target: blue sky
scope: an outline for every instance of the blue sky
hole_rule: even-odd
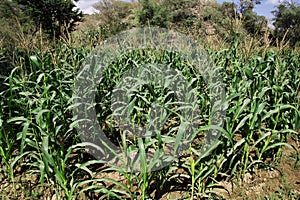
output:
[[[254,11],[258,13],[260,15],[266,16],[266,18],[271,20],[273,17],[273,13],[272,15],[271,11],[275,10],[277,5],[279,4],[279,0],[262,0],[261,3],[261,4],[255,6]],[[236,3],[240,1],[238,0],[216,0],[220,3],[221,3],[225,1],[234,2]],[[300,4],[300,0],[293,0],[295,3]]]
[[[254,9],[259,15],[263,15],[267,17],[267,18],[271,20],[273,17],[273,15],[271,13],[272,10],[276,10],[275,9],[278,4],[279,0],[262,0],[262,2],[260,5],[256,5],[255,9]],[[96,11],[93,7],[94,4],[100,1],[98,0],[81,0],[77,3],[75,3],[84,13],[88,13],[90,14]],[[239,0],[216,0],[220,3],[225,2],[223,1],[235,2],[239,2]],[[298,4],[300,4],[300,0],[293,0]]]

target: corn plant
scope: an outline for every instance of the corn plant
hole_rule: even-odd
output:
[[[218,110],[213,104],[213,99],[210,93],[221,85],[206,84],[198,69],[175,52],[161,51],[150,49],[136,50],[126,53],[107,67],[103,78],[98,85],[95,99],[98,121],[105,135],[126,154],[137,153],[137,159],[132,159],[130,168],[126,168],[128,161],[122,159],[120,152],[110,152],[120,160],[119,165],[110,165],[93,157],[84,147],[92,144],[82,141],[79,132],[75,130],[77,122],[72,112],[74,106],[72,97],[75,85],[76,74],[92,46],[101,40],[104,34],[95,32],[75,44],[69,41],[61,41],[44,50],[36,48],[24,50],[16,48],[17,59],[14,68],[1,86],[0,101],[0,154],[1,174],[15,186],[16,167],[21,167],[22,174],[38,174],[40,184],[44,187],[51,186],[59,198],[73,199],[80,198],[82,194],[91,199],[97,198],[114,199],[157,199],[162,197],[166,190],[173,188],[186,191],[191,199],[200,198],[217,198],[213,189],[220,186],[218,181],[238,179],[242,183],[244,174],[279,161],[284,146],[291,147],[287,142],[290,136],[299,137],[300,119],[299,107],[300,103],[300,74],[299,69],[300,59],[298,51],[284,49],[280,52],[277,48],[248,49],[244,50],[238,37],[234,37],[228,47],[221,50],[212,49],[208,51],[216,66],[216,73],[220,73],[225,90],[224,101],[218,102],[225,111],[224,124],[216,122],[210,116]],[[149,162],[146,158],[149,152],[158,149],[168,150],[168,143],[174,143],[175,153],[183,142],[178,139],[186,133],[183,118],[183,110],[179,109],[182,104],[170,90],[157,84],[158,80],[133,89],[129,95],[129,103],[125,105],[123,110],[133,124],[146,127],[151,123],[151,104],[159,102],[166,111],[161,118],[165,117],[163,128],[155,131],[156,136],[141,138],[120,129],[117,118],[117,113],[110,108],[114,92],[113,88],[117,86],[124,90],[129,88],[122,87],[122,78],[128,71],[137,69],[142,66],[153,63],[164,65],[176,70],[187,79],[187,87],[191,87],[197,95],[197,110],[200,116],[190,116],[199,124],[190,136],[189,146],[163,168],[157,171],[152,171],[162,155],[153,153],[153,159]],[[211,142],[205,137],[213,131],[217,131],[221,134],[216,142]],[[111,177],[112,173],[118,176]],[[192,95],[186,92],[186,96]]]

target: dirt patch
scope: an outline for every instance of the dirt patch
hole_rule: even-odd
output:
[[[300,150],[300,145],[294,140],[290,139],[289,142],[295,149],[288,148],[284,148],[282,158],[279,165],[274,164],[274,166],[267,169],[260,169],[251,174],[247,173],[243,176],[242,181],[233,180],[232,182],[221,182],[220,185],[225,189],[216,189],[215,192],[221,195],[226,199],[269,199],[300,199],[300,164],[299,160]]]

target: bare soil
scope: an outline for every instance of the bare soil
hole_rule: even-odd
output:
[[[221,185],[223,185],[225,189],[215,191],[217,192],[226,199],[236,199],[234,200],[246,199],[300,199],[300,160],[299,162],[300,154],[300,144],[294,140],[290,138],[289,142],[295,149],[288,148],[284,148],[282,153],[282,157],[279,164],[274,163],[273,166],[268,169],[260,169],[251,174],[247,172],[242,179],[242,181],[233,180],[232,182],[222,182]]]

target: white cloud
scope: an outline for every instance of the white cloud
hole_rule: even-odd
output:
[[[74,3],[83,13],[88,14],[98,13],[99,11],[94,8],[93,5],[94,5],[102,0],[80,0],[76,3],[75,1]],[[124,1],[130,2],[132,0],[121,0]],[[134,0],[136,1],[138,0]]]
[[[266,3],[267,4],[269,4],[276,5],[280,3],[279,0],[267,0]]]
[[[277,0],[267,0],[266,3],[267,4],[278,4],[280,2]]]
[[[287,1],[291,3],[293,2],[299,4],[300,2],[300,0],[266,0],[265,4],[277,5],[281,3],[282,2]]]
[[[98,12],[94,7],[93,9],[93,5],[99,2],[101,0],[80,0],[76,3],[77,2],[74,2],[77,7],[80,8],[81,11],[86,14],[91,14],[97,12]]]

